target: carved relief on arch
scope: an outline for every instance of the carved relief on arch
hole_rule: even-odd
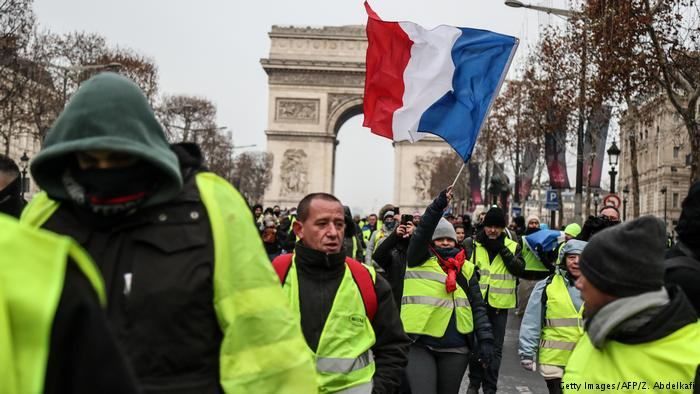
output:
[[[327,113],[328,115],[327,130],[332,133],[335,133],[340,126],[339,122],[346,120],[340,117],[344,115],[351,109],[362,106],[363,98],[360,94],[330,93],[328,96],[328,109]]]
[[[308,123],[319,123],[319,112],[320,100],[314,99],[276,98],[276,103],[275,120],[279,122]]]
[[[308,184],[308,157],[303,149],[287,149],[284,153],[281,165],[281,195],[289,197],[303,196],[307,194]]]

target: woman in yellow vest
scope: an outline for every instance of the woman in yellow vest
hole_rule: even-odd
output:
[[[493,350],[493,337],[473,264],[466,260],[464,249],[457,247],[456,234],[453,226],[440,216],[452,198],[451,187],[439,195],[426,210],[408,246],[407,263],[401,307],[401,317],[405,330],[412,338],[407,373],[412,392],[423,394],[457,394],[468,364],[474,343],[472,331],[476,333],[481,361],[489,364]]]
[[[581,274],[578,265],[580,255],[586,245],[585,241],[571,240],[565,244],[559,264],[554,274],[536,284],[525,310],[519,333],[519,353],[522,367],[527,370],[534,371],[536,353],[540,373],[544,378],[550,394],[561,393],[561,379],[568,360],[577,342],[583,334],[583,324],[582,315],[583,303],[579,291],[575,286],[575,282]]]

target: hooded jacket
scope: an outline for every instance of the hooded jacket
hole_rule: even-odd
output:
[[[316,385],[313,365],[299,333],[299,328],[283,298],[244,200],[229,184],[212,174],[206,174],[201,153],[195,145],[183,144],[170,147],[144,96],[132,82],[113,74],[102,74],[86,82],[78,91],[47,137],[45,148],[36,158],[31,167],[35,180],[56,201],[52,210],[39,204],[48,198],[40,194],[25,210],[22,219],[33,224],[43,221],[44,228],[73,237],[88,251],[98,265],[105,282],[108,319],[134,370],[142,390],[147,393],[210,394],[224,391],[242,393],[267,392],[303,392]],[[74,151],[100,149],[132,153],[161,174],[152,193],[137,209],[112,216],[101,216],[73,200],[61,179],[73,164]],[[262,357],[262,349],[276,348],[290,356],[281,360]],[[240,308],[255,299],[255,307]]]
[[[31,164],[31,172],[36,182],[52,199],[63,201],[70,198],[64,182],[64,176],[74,163],[76,152],[90,150],[107,150],[131,154],[152,165],[159,172],[157,191],[144,202],[144,206],[151,206],[171,200],[182,188],[183,183],[176,155],[171,151],[162,128],[156,119],[145,96],[135,84],[126,78],[114,73],[103,73],[83,83],[54,124],[45,139],[42,150],[37,154]]]

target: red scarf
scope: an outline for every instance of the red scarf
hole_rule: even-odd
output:
[[[431,250],[436,257],[442,269],[447,275],[445,282],[446,290],[449,294],[453,292],[457,289],[456,276],[460,273],[466,257],[465,250],[463,249],[453,257],[448,258],[446,259],[442,257],[431,247]]]

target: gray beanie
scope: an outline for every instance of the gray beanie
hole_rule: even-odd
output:
[[[437,225],[434,231],[432,238],[433,241],[437,239],[444,238],[449,238],[457,242],[456,232],[452,224],[444,218],[440,218],[440,220]]]
[[[580,269],[587,280],[600,290],[610,295],[620,297],[628,297],[651,291],[656,291],[664,286],[664,259],[666,235],[665,224],[659,219],[652,216],[645,216],[638,219],[608,228],[595,234],[588,243],[581,254]]]
[[[574,239],[570,239],[563,247],[563,254],[565,255],[567,254],[580,255],[586,246],[588,242]]]

